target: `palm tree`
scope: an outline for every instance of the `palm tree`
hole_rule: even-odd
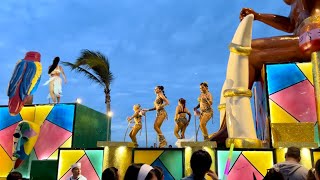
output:
[[[88,79],[96,83],[102,87],[104,88],[105,97],[106,111],[106,112],[108,116],[111,112],[111,108],[110,85],[114,79],[112,72],[111,74],[108,58],[98,51],[91,51],[87,49],[81,51],[81,55],[77,58],[75,63],[66,62],[62,62],[62,64],[67,66],[72,69],[71,70],[71,71],[75,70],[76,72],[84,74]]]

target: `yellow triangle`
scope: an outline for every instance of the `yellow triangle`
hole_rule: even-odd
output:
[[[270,112],[271,123],[298,123],[298,121],[284,110],[273,101],[270,98],[269,102]]]
[[[40,124],[38,125],[42,125],[46,118],[53,108],[55,106],[51,105],[38,105],[40,106],[36,106],[35,114],[36,113],[35,119],[35,123]]]
[[[134,163],[141,163],[152,164],[163,152],[163,150],[151,150],[153,151],[147,150],[149,151],[145,150],[135,150],[134,153]]]
[[[0,147],[0,163],[1,161],[0,166],[0,177],[7,177],[7,176],[13,167],[13,161],[11,159],[2,147],[1,145]]]
[[[71,147],[72,137],[72,135],[66,142],[59,147],[60,148],[70,148]],[[59,149],[58,149],[47,159],[57,160],[58,159],[58,155]]]
[[[85,153],[84,150],[75,150],[69,149],[71,150],[60,150],[59,161],[58,179],[61,179],[64,174],[70,169],[72,165],[76,163]]]
[[[313,85],[314,85],[313,78],[312,67],[312,63],[310,62],[306,63],[296,63],[296,64],[303,73],[312,84]]]
[[[34,119],[35,113],[34,115],[35,110],[34,106],[26,106],[28,107],[23,107],[21,111],[20,110],[20,114],[23,120],[28,120],[26,121],[34,122],[35,117]]]
[[[261,174],[265,176],[267,172],[267,169],[273,166],[274,162],[273,161],[273,152],[271,151],[243,151],[242,153],[251,163]],[[262,162],[261,157],[263,157],[263,161]]]

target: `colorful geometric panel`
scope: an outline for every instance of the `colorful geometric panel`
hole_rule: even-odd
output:
[[[46,119],[54,124],[71,132],[73,131],[73,121],[74,117],[75,105],[73,104],[59,104],[55,105]]]
[[[20,112],[20,114],[23,120],[25,120],[33,122],[35,118],[35,108],[32,106],[25,106],[25,108],[24,106]]]
[[[280,91],[269,96],[272,100],[284,109],[299,121],[302,122],[311,122],[315,123],[317,118],[316,115],[316,110],[314,94],[314,88],[308,80],[304,80],[304,81],[298,83]]]
[[[15,116],[11,116],[9,113],[9,111],[8,107],[0,107],[0,130],[2,130],[22,120],[22,118],[19,114]]]
[[[165,165],[158,159],[156,160],[150,165],[154,167],[157,166],[161,168],[164,175],[164,179],[167,180],[174,180],[174,178],[167,169]]]
[[[272,64],[266,66],[266,72],[268,81],[268,91],[269,95],[286,88],[292,85],[302,81],[306,79],[305,75],[303,74],[296,64]]]
[[[0,146],[0,163],[1,161],[0,166],[0,177],[6,177],[13,167],[13,162],[10,157],[10,155],[9,157],[6,151],[5,151],[1,145]]]
[[[277,104],[273,101],[270,99],[269,98],[270,115],[271,123],[296,123],[300,122],[298,121],[292,116]]]
[[[72,144],[72,137],[69,137],[71,138],[67,138],[69,139],[63,143],[59,148],[70,148]],[[51,156],[46,159],[58,160],[56,159],[58,159],[58,155],[59,149],[57,149]]]
[[[138,149],[134,149],[133,152],[133,162],[136,163],[144,163],[149,164],[152,166],[159,166],[166,171],[167,171],[165,175],[165,179],[181,179],[184,175],[184,166],[183,149],[176,149],[160,150],[148,149],[142,150]],[[143,152],[144,156],[141,156]],[[152,162],[150,161],[153,160]]]
[[[296,64],[302,72],[307,78],[311,83],[312,85],[314,84],[313,79],[312,67],[312,63],[310,62],[306,62],[308,63],[296,63]]]
[[[58,180],[63,179],[63,180],[68,178],[72,175],[71,168],[73,164],[78,162],[81,163],[81,174],[87,178],[87,179],[98,180],[100,179],[102,173],[103,161],[103,149],[89,150],[84,150],[64,149],[60,149],[59,154],[59,165]]]
[[[38,124],[43,124],[43,123],[46,119],[46,118],[51,111],[54,106],[52,105],[43,105],[39,106],[35,106],[35,118],[34,122]]]
[[[248,159],[247,159],[241,154],[237,160],[234,165],[230,170],[228,175],[228,179],[233,180],[246,180],[253,179],[254,175],[257,180],[262,180],[263,178],[262,174],[250,163]]]
[[[267,173],[267,169],[273,166],[274,163],[273,158],[273,151],[269,151],[265,150],[267,151],[233,151],[229,170],[228,179],[232,180],[235,179],[244,179],[242,180],[249,179],[253,179],[253,175],[257,179],[263,179],[263,176]],[[228,158],[229,151],[227,150],[218,150],[217,152],[218,166],[218,173],[219,177],[223,177],[227,160]],[[261,157],[263,157],[263,161],[261,161]]]
[[[9,157],[12,157],[13,151],[12,153],[13,149],[13,134],[18,124],[19,123],[16,123],[0,131],[0,146],[2,146],[7,154],[8,154]]]
[[[35,151],[37,156],[39,160],[47,159],[49,157],[63,144],[71,137],[72,133],[46,120],[42,126],[38,140],[35,146]]]

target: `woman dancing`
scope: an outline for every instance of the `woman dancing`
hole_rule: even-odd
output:
[[[191,114],[187,108],[186,105],[186,100],[182,98],[181,97],[178,101],[178,105],[176,108],[175,116],[174,119],[176,123],[174,131],[174,135],[178,138],[176,139],[184,139],[185,137],[185,132],[187,127],[189,123],[191,118]],[[188,114],[188,118],[187,120],[186,114]],[[181,133],[181,135],[179,135],[179,130]]]
[[[67,82],[67,80],[64,72],[62,67],[59,64],[58,66],[60,59],[59,57],[55,57],[51,66],[49,66],[48,75],[49,73],[50,78],[44,85],[50,84],[49,85],[49,98],[51,97],[53,101],[53,103],[60,103],[60,99],[62,94],[62,80],[60,76],[61,73],[62,75],[66,84]]]
[[[157,134],[158,134],[159,142],[159,147],[161,148],[166,146],[167,144],[166,140],[160,128],[164,120],[167,119],[167,113],[164,108],[165,106],[169,105],[169,102],[164,92],[164,87],[162,86],[157,86],[155,89],[156,98],[154,102],[154,108],[148,109],[145,111],[152,111],[156,110],[157,111],[156,118],[154,124],[154,128]]]
[[[143,114],[144,116],[144,111],[142,111],[140,104],[137,104],[133,106],[134,114],[130,117],[127,118],[128,121],[131,121],[133,118],[135,122],[135,124],[129,134],[129,135],[131,139],[134,144],[135,147],[138,147],[137,139],[136,138],[136,134],[140,131],[142,127],[142,123],[141,121]]]

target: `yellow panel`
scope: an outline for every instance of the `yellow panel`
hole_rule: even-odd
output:
[[[313,81],[312,67],[312,63],[310,62],[308,63],[296,63],[296,64],[299,68],[304,74],[307,78],[312,84],[312,85],[314,84]]]
[[[65,143],[60,146],[62,148],[67,148],[71,147],[72,139],[72,137],[70,137]],[[58,149],[47,159],[57,160],[58,159],[58,155],[59,149]]]
[[[34,122],[35,116],[34,118],[35,114],[35,109],[32,105],[31,107],[23,107],[20,113],[21,116],[23,120],[25,120],[29,121]]]
[[[207,151],[210,155],[212,160],[212,162],[215,162],[215,153],[213,148],[207,147],[203,147],[203,150]],[[212,163],[210,169],[213,171],[215,171],[215,164],[216,163]],[[205,179],[209,179],[211,178],[207,175],[206,174]]]
[[[2,147],[1,145],[0,147],[0,177],[7,177],[8,173],[10,172],[13,167],[13,161],[11,159]]]
[[[301,161],[300,163],[305,167],[308,169],[312,168],[311,167],[311,161],[310,150],[306,148],[302,148],[301,151]],[[286,161],[285,160],[285,153],[287,152],[287,148],[278,148],[280,149],[276,149],[276,159],[277,163],[282,162]],[[320,153],[319,154],[320,156]]]
[[[163,152],[163,150],[152,150],[154,151],[147,150],[149,151],[143,150],[135,150],[134,153],[134,163],[141,163],[152,164]]]
[[[242,153],[251,163],[261,174],[265,176],[267,172],[267,169],[273,166],[274,162],[273,161],[273,152],[271,151],[243,151]],[[263,161],[262,162],[261,157],[263,157]]]
[[[298,123],[298,121],[284,110],[270,99],[269,102],[270,109],[270,113],[271,123]]]
[[[40,106],[36,106],[36,110],[35,113],[36,111],[35,123],[40,124],[38,125],[42,125],[42,124],[45,120],[45,119],[51,111],[54,106],[52,105],[42,105]]]
[[[72,165],[78,161],[85,153],[84,150],[60,150],[59,163],[58,179],[61,179],[64,174],[70,169]]]
[[[316,162],[319,158],[320,160],[320,152],[313,152],[314,166]]]

